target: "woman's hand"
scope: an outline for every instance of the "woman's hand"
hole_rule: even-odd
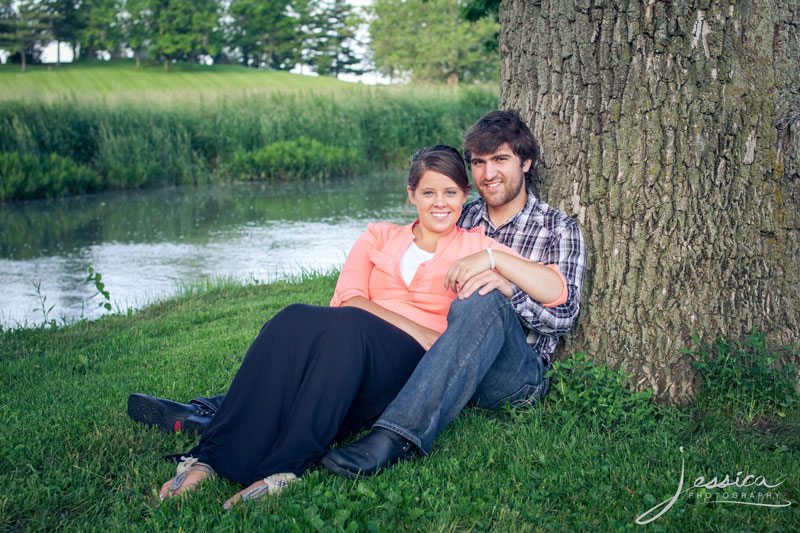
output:
[[[445,287],[456,291],[459,299],[465,299],[477,291],[480,295],[484,295],[495,289],[500,291],[505,297],[510,299],[513,295],[513,288],[511,283],[502,275],[491,269],[491,260],[487,251],[483,250],[457,260],[448,271],[444,279]]]
[[[445,276],[444,282],[445,288],[449,288],[455,292],[459,292],[468,281],[475,276],[483,272],[491,271],[491,260],[488,253],[484,250],[464,257],[454,262]]]
[[[476,291],[481,295],[485,295],[495,289],[502,293],[508,299],[513,298],[513,286],[507,279],[498,273],[492,270],[486,270],[468,279],[463,285],[459,285],[458,298],[462,300],[469,297]]]

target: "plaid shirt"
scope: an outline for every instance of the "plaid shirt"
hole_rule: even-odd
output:
[[[558,337],[567,332],[577,317],[579,310],[587,258],[586,248],[579,225],[564,213],[553,208],[529,193],[524,208],[497,229],[490,220],[485,202],[480,198],[465,205],[458,223],[463,228],[470,229],[478,226],[482,227],[487,235],[517,251],[522,256],[547,265],[554,263],[567,282],[568,295],[566,303],[553,308],[546,308],[515,286],[511,302],[527,335],[527,343],[544,358],[545,363],[549,366],[551,356],[557,347]]]

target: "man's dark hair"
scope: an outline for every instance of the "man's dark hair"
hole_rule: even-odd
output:
[[[526,185],[529,190],[538,182],[537,166],[540,160],[540,151],[539,146],[534,136],[517,111],[513,110],[501,110],[490,112],[481,117],[470,129],[465,136],[463,145],[466,162],[470,164],[473,153],[482,155],[494,153],[503,144],[507,142],[516,156],[520,157],[522,163],[529,158],[532,163],[530,169],[525,174]]]

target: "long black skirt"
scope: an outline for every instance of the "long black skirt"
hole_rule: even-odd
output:
[[[188,453],[213,467],[223,477],[247,485],[275,473],[286,472],[301,474],[320,458],[332,443],[371,425],[400,391],[424,353],[424,349],[408,334],[372,314],[357,308],[335,308],[293,304],[284,309],[267,322],[249,349],[218,412],[204,432],[198,445]]]

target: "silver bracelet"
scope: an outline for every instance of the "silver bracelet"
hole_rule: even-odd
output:
[[[494,254],[492,249],[487,247],[485,250],[486,250],[490,258],[491,268],[493,270],[494,270],[496,265],[495,258]]]

